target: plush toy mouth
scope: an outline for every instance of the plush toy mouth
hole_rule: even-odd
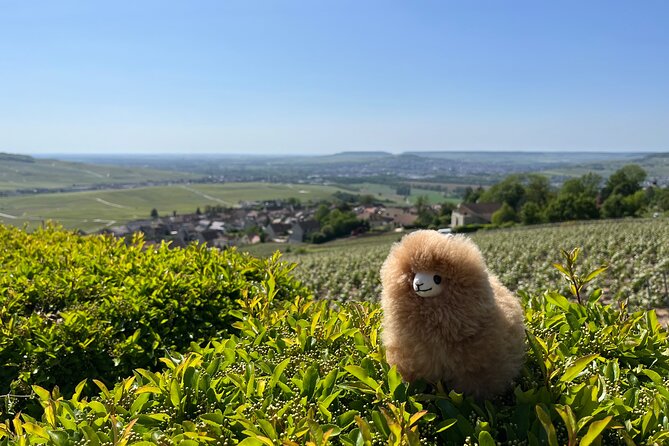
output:
[[[424,289],[417,288],[414,290],[418,293],[422,293],[427,292],[432,290],[432,288]]]

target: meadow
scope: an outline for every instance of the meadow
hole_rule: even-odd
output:
[[[297,198],[304,202],[331,199],[336,192],[348,192],[335,186],[292,184],[272,184],[251,182],[245,183],[188,184],[121,189],[63,193],[55,193],[0,197],[0,223],[22,226],[26,223],[31,230],[48,220],[57,221],[67,228],[92,232],[114,224],[120,224],[132,220],[149,218],[152,208],[157,209],[160,215],[171,215],[174,210],[179,214],[194,213],[199,206],[202,210],[208,205],[220,205],[232,207],[244,201]]]
[[[102,184],[135,184],[150,181],[170,181],[194,179],[200,178],[203,176],[189,173],[171,172],[147,168],[114,166],[63,161],[54,159],[41,159],[25,156],[4,154],[0,152],[0,191],[9,191],[27,189],[52,189],[67,188],[75,186],[90,186]]]
[[[366,183],[355,183],[350,186],[355,188],[357,193],[364,195],[370,195],[376,198],[383,199],[387,199],[399,204],[405,205],[410,204],[415,204],[419,196],[427,200],[427,204],[441,204],[445,202],[449,202],[455,204],[459,203],[462,199],[453,197],[448,197],[442,192],[416,187],[410,188],[410,193],[407,197],[401,196],[396,194],[396,187],[384,184]],[[456,188],[456,184],[451,186]],[[463,187],[463,185],[457,185]]]

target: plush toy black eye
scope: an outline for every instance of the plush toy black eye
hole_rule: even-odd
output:
[[[438,285],[439,284],[440,284],[442,280],[441,276],[437,275],[434,275],[433,278],[434,283]]]

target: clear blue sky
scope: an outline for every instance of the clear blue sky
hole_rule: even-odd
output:
[[[669,151],[669,1],[544,1],[304,0],[134,1],[0,0],[0,150],[18,153],[146,153],[205,152],[232,153],[331,153],[344,150],[530,150]]]

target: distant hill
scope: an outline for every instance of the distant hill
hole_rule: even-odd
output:
[[[0,161],[8,161],[25,162],[32,163],[36,161],[33,157],[27,155],[13,154],[8,153],[0,152]]]
[[[199,178],[199,175],[135,167],[125,167],[93,164],[36,158],[24,155],[4,153],[0,153],[0,193],[5,194],[19,192],[57,190],[79,190],[94,187],[110,187],[124,185],[145,184],[149,182],[160,182]]]
[[[391,152],[379,151],[343,151],[330,156],[333,157],[353,157],[358,156],[365,157],[376,156],[383,157],[388,156],[392,156]]]
[[[594,152],[572,152],[568,151],[562,152],[524,151],[413,151],[404,153],[415,155],[426,158],[443,159],[448,159],[471,162],[486,161],[493,159],[497,162],[519,164],[525,164],[532,163],[538,165],[561,164],[580,164],[586,162],[619,161],[624,161],[637,160],[649,155],[648,153]]]

